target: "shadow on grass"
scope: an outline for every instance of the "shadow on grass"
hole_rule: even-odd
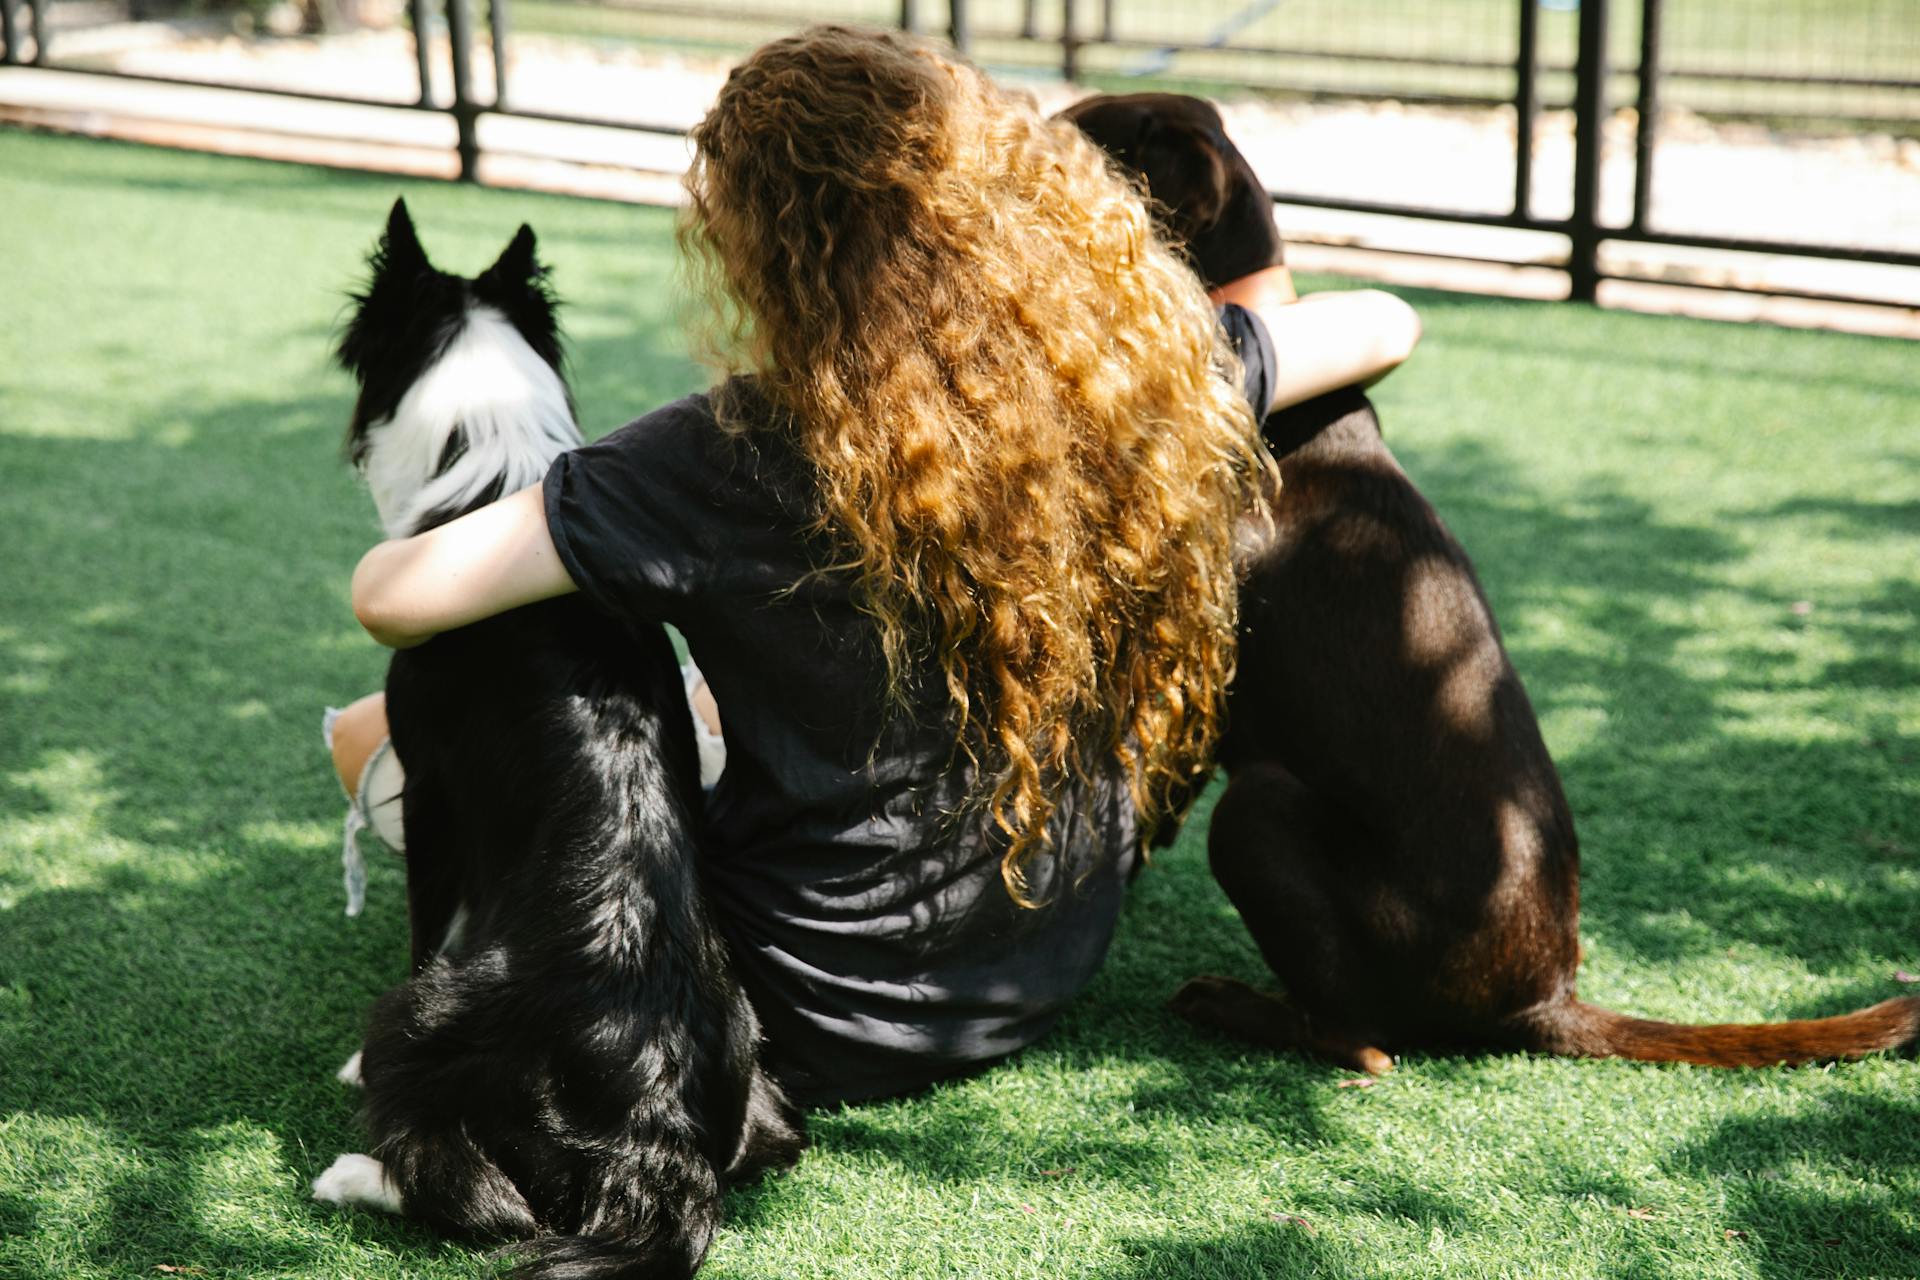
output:
[[[1677,1170],[1714,1177],[1725,1190],[1730,1227],[1744,1232],[1743,1249],[1758,1260],[1757,1274],[1787,1280],[1821,1276],[1920,1276],[1920,1105],[1838,1094],[1823,1100],[1819,1113],[1810,1116],[1740,1118],[1723,1123],[1708,1137],[1676,1150],[1668,1164]]]
[[[1898,785],[1920,754],[1920,739],[1882,716],[1856,736],[1810,735],[1783,741],[1751,732],[1742,698],[1800,694],[1833,703],[1833,691],[1895,698],[1909,693],[1917,678],[1910,628],[1920,589],[1898,578],[1836,593],[1808,619],[1796,618],[1794,594],[1742,588],[1742,597],[1777,617],[1783,629],[1818,627],[1854,657],[1798,674],[1793,654],[1749,644],[1727,645],[1724,672],[1706,679],[1692,671],[1681,649],[1702,638],[1697,626],[1670,620],[1697,596],[1728,589],[1720,573],[1746,554],[1731,531],[1662,521],[1649,504],[1599,481],[1590,483],[1564,508],[1550,507],[1534,495],[1513,465],[1483,443],[1468,442],[1445,448],[1402,449],[1410,469],[1476,559],[1497,616],[1551,616],[1560,630],[1606,637],[1602,646],[1558,642],[1537,627],[1508,628],[1508,647],[1540,712],[1576,707],[1603,713],[1599,732],[1557,759],[1583,840],[1584,925],[1651,964],[1742,940],[1770,946],[1817,965],[1868,949],[1895,955],[1911,944],[1912,895],[1893,860],[1861,863],[1861,843],[1897,841],[1905,827]],[[1823,515],[1884,528],[1883,503],[1824,500]],[[1705,931],[1676,930],[1644,915],[1682,905]],[[1820,887],[1822,874],[1842,877],[1845,892]]]
[[[1295,1276],[1328,1280],[1369,1274],[1364,1268],[1357,1268],[1339,1251],[1329,1248],[1311,1227],[1277,1221],[1266,1226],[1252,1226],[1235,1233],[1199,1240],[1139,1239],[1123,1245],[1129,1262],[1093,1273],[1101,1280],[1170,1280],[1177,1277],[1211,1280],[1279,1280]]]

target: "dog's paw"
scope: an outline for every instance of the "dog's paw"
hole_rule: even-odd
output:
[[[358,1205],[396,1214],[404,1212],[401,1197],[386,1175],[380,1162],[364,1154],[342,1154],[312,1183],[312,1197],[315,1201],[340,1206]]]
[[[1373,1046],[1362,1046],[1353,1050],[1352,1065],[1358,1070],[1377,1076],[1392,1073],[1395,1064],[1392,1057],[1381,1049]]]
[[[364,1088],[364,1081],[362,1069],[362,1051],[356,1050],[336,1072],[335,1077],[338,1082],[349,1087]]]

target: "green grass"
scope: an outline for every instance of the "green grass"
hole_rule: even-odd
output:
[[[405,966],[402,875],[382,861],[364,918],[342,919],[337,857],[340,800],[316,736],[319,710],[376,685],[384,661],[348,615],[347,572],[378,531],[336,453],[351,390],[326,357],[343,298],[396,190],[407,193],[430,250],[457,270],[483,266],[522,219],[533,221],[567,298],[582,417],[592,434],[698,384],[671,319],[668,213],[0,132],[0,368],[0,1276],[16,1279],[482,1276],[486,1257],[402,1222],[310,1205],[305,1185],[337,1152],[361,1147],[352,1097],[331,1080],[371,1001]],[[1476,557],[1563,772],[1586,850],[1583,994],[1638,1013],[1719,1021],[1827,1013],[1896,994],[1895,967],[1920,970],[1920,365],[1910,344],[1416,293],[1429,333],[1419,357],[1379,389],[1390,441]],[[1140,879],[1106,970],[1053,1036],[1008,1066],[920,1098],[813,1115],[814,1147],[794,1171],[737,1194],[708,1272],[715,1280],[1428,1276],[1797,1277],[1920,1275],[1920,1073],[1902,1056],[1796,1071],[1729,1072],[1517,1057],[1411,1057],[1377,1088],[1340,1088],[1341,1071],[1192,1034],[1160,1008],[1184,976],[1213,970],[1259,981],[1262,966],[1189,836]]]

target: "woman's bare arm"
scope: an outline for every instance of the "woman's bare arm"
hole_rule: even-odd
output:
[[[1419,341],[1422,329],[1416,312],[1400,298],[1378,290],[1335,291],[1297,297],[1288,268],[1276,266],[1227,283],[1211,292],[1215,303],[1235,303],[1258,314],[1270,333],[1276,355],[1277,373],[1271,410],[1283,408],[1339,388],[1378,382],[1407,358]]]
[[[535,484],[425,533],[380,543],[363,556],[352,577],[354,614],[373,639],[391,648],[409,648],[443,632],[531,603],[577,590],[556,551],[548,529],[541,486]]]

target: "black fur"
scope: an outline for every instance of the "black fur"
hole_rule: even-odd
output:
[[[547,270],[535,258],[535,236],[530,226],[523,225],[499,259],[481,275],[470,279],[438,271],[423,252],[403,199],[393,205],[385,232],[369,259],[370,276],[366,291],[354,295],[355,308],[337,348],[337,360],[361,384],[347,436],[345,455],[356,467],[364,461],[372,424],[386,423],[420,374],[441,357],[459,334],[472,305],[488,305],[504,314],[536,353],[558,372],[564,360],[556,317],[557,304],[548,283]],[[452,512],[433,523],[442,523],[461,512]],[[453,459],[442,457],[441,470]],[[574,409],[569,388],[568,407]]]
[[[1209,289],[1264,268],[1284,265],[1284,242],[1272,218],[1271,203],[1253,168],[1227,136],[1217,108],[1202,99],[1160,92],[1128,95],[1098,95],[1073,104],[1060,113],[1111,156],[1124,174],[1145,184],[1170,243],[1186,255]]]
[[[515,610],[395,654],[388,673],[387,707],[395,749],[408,770],[404,798],[413,975],[375,1003],[362,1059],[372,1146],[413,1216],[457,1235],[518,1241],[515,1274],[531,1277],[688,1277],[700,1264],[720,1222],[727,1183],[793,1160],[804,1143],[797,1116],[758,1064],[759,1027],[703,902],[697,845],[701,799],[692,729],[674,654],[661,629],[630,635],[573,595]],[[346,452],[360,460],[410,385],[452,341],[475,301],[498,308],[557,373],[561,357],[552,299],[525,226],[495,266],[471,281],[435,271],[420,248],[403,203],[397,203],[338,355],[362,383]],[[463,443],[441,457],[442,469],[459,461]],[[462,512],[429,515],[424,527]]]

